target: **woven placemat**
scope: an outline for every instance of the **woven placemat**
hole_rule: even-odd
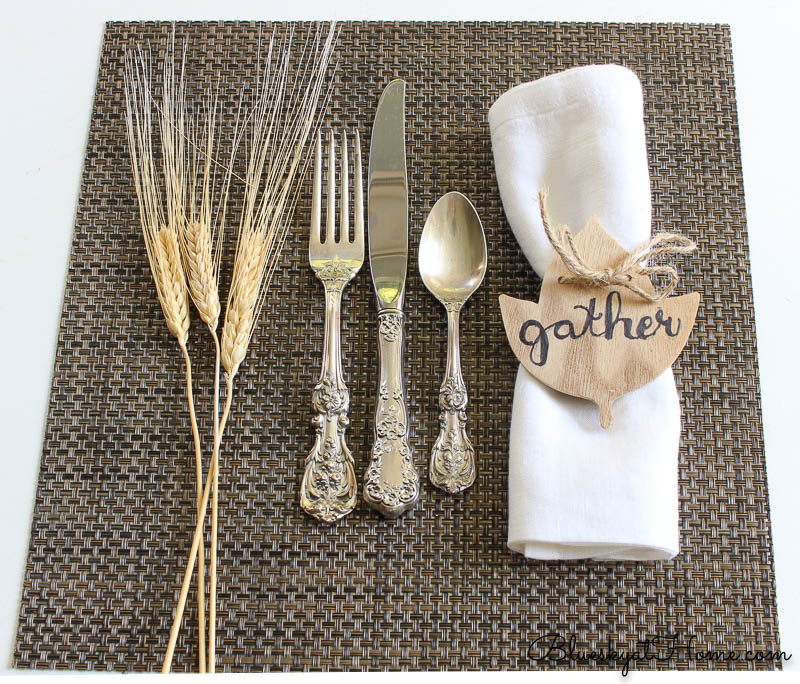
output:
[[[411,229],[406,362],[412,445],[425,480],[420,506],[396,521],[383,520],[364,506],[332,528],[303,515],[297,502],[304,458],[311,444],[311,389],[320,365],[322,290],[306,262],[311,182],[305,184],[296,223],[237,387],[223,468],[218,662],[226,670],[408,669],[574,667],[622,667],[601,658],[543,663],[528,656],[529,644],[545,633],[575,634],[577,650],[634,649],[646,637],[675,635],[680,646],[669,660],[639,659],[631,668],[775,667],[767,663],[707,661],[698,650],[773,650],[779,648],[752,299],[729,30],[725,26],[556,23],[347,23],[338,44],[339,65],[326,122],[355,128],[368,140],[378,96],[390,78],[407,79],[407,126]],[[535,300],[539,285],[506,224],[496,183],[487,122],[487,108],[507,88],[578,64],[620,62],[638,73],[643,85],[656,229],[686,233],[699,242],[699,257],[682,261],[684,289],[703,293],[695,334],[675,367],[684,412],[680,468],[681,554],[666,563],[533,562],[506,549],[508,427],[517,364],[506,343],[497,298],[501,292]],[[134,41],[147,41],[161,55],[173,30],[167,23],[110,23],[106,27],[63,308],[15,653],[16,667],[134,670],[157,670],[163,657],[194,520],[193,452],[185,409],[182,363],[154,295],[140,234],[124,133],[123,50]],[[462,360],[471,400],[469,430],[477,452],[479,478],[465,497],[449,497],[427,483],[427,458],[438,429],[437,397],[445,360],[446,323],[441,307],[424,289],[416,267],[418,241],[425,216],[437,197],[453,188],[468,194],[483,217],[490,253],[489,273],[463,315]],[[351,394],[349,441],[361,481],[371,445],[377,362],[375,303],[367,265],[344,294],[343,364]],[[177,24],[177,41],[186,38],[194,83],[219,81],[229,116],[241,84],[254,76],[258,43],[270,25],[237,22]],[[197,391],[208,397],[211,378],[209,336],[195,323],[189,345],[197,361]],[[190,670],[196,664],[194,606],[190,597],[187,626],[178,644],[174,670]]]

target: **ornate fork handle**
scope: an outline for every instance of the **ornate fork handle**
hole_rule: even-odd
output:
[[[324,284],[326,304],[323,363],[320,380],[313,390],[312,403],[316,415],[312,420],[316,435],[314,446],[306,458],[305,471],[301,488],[301,506],[310,515],[326,522],[333,522],[350,513],[356,505],[357,488],[353,459],[345,440],[345,432],[348,425],[349,392],[344,382],[341,363],[340,328],[340,314],[342,290],[353,275],[352,269],[334,262],[316,272]]]
[[[476,475],[474,449],[467,435],[466,428],[466,408],[468,401],[467,390],[461,374],[459,340],[459,321],[460,303],[447,304],[448,322],[448,352],[445,378],[440,390],[439,401],[441,410],[440,417],[440,432],[431,453],[430,468],[430,479],[435,486],[451,494],[460,492],[473,485]]]
[[[408,414],[404,392],[402,366],[403,328],[404,314],[399,310],[384,310],[379,313],[379,344],[380,366],[379,394],[376,408],[375,423],[375,441],[372,451],[371,461],[366,473],[364,487],[364,498],[367,504],[380,512],[386,517],[395,518],[414,505],[418,499],[420,491],[420,478],[413,462],[413,454],[408,442]]]

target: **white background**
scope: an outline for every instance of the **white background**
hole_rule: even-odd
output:
[[[796,2],[759,1],[663,0],[657,4],[637,0],[518,2],[499,0],[432,1],[408,0],[394,4],[362,1],[218,2],[161,0],[157,2],[4,2],[0,13],[0,63],[2,88],[0,165],[3,211],[0,227],[0,361],[2,365],[0,490],[0,669],[8,663],[13,642],[68,256],[104,22],[125,19],[505,19],[710,22],[731,24],[754,288],[771,511],[775,551],[781,647],[799,654],[786,666],[795,670],[800,659],[800,559],[796,535],[798,515],[798,403],[796,389],[800,384],[798,300],[800,257],[800,134],[800,98],[798,94],[798,13]]]

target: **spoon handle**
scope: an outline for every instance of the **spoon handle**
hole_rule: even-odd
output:
[[[459,338],[459,313],[463,303],[445,303],[448,317],[448,346],[446,374],[439,393],[440,417],[440,433],[432,450],[430,464],[430,479],[435,486],[449,493],[454,494],[469,488],[474,482],[476,475],[474,449],[467,435],[465,426],[466,422],[467,391],[461,372]]]
[[[403,331],[404,314],[400,309],[379,311],[379,359],[380,369],[379,390],[375,418],[375,442],[372,450],[371,461],[366,473],[363,494],[365,502],[388,518],[396,518],[417,502],[420,491],[420,478],[413,462],[413,454],[408,442],[408,412],[405,397],[402,367]]]

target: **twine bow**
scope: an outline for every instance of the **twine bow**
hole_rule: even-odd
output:
[[[558,282],[565,284],[576,284],[589,287],[603,287],[618,286],[626,288],[648,301],[655,302],[663,300],[673,292],[679,281],[677,270],[671,264],[655,264],[649,263],[652,259],[667,255],[688,254],[696,250],[696,244],[686,236],[665,232],[657,233],[646,243],[637,248],[618,264],[612,268],[596,269],[587,264],[580,253],[574,241],[574,237],[568,227],[564,226],[557,230],[552,229],[545,205],[546,194],[543,190],[538,193],[542,223],[547,237],[567,268],[573,275],[560,277]],[[654,285],[654,292],[649,292],[640,287],[633,281],[633,277],[642,275],[650,278],[657,277],[666,278],[666,285]]]

